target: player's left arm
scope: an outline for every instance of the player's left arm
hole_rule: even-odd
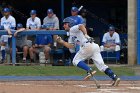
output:
[[[120,39],[120,37],[118,33],[116,34],[115,43],[116,45],[120,45],[121,44]]]
[[[6,30],[8,33],[8,35],[12,35],[11,29],[6,29]]]
[[[59,28],[59,20],[56,16],[55,21],[55,22],[53,30],[58,30]]]
[[[14,17],[11,21],[11,29],[15,29],[16,25],[16,21]]]

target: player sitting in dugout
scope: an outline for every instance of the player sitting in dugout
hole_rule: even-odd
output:
[[[30,46],[31,48],[32,42],[31,40],[27,40],[27,36],[25,35],[18,35],[19,32],[26,31],[22,24],[20,23],[17,24],[17,29],[15,33],[14,34],[15,38],[16,36],[16,47],[18,52],[22,52],[23,50],[23,62],[26,62],[26,58],[28,54],[29,48]]]
[[[103,52],[104,51],[116,51],[117,55],[118,58],[120,51],[120,38],[118,33],[116,32],[115,31],[115,27],[113,26],[109,26],[109,30],[108,28],[109,31],[108,32],[104,34],[102,41],[102,45],[100,46],[101,52],[102,54]]]
[[[59,20],[57,16],[56,17],[56,13],[55,15],[52,9],[48,9],[47,11],[47,15],[43,20],[43,25],[44,25],[46,30],[59,30]],[[57,47],[57,44],[55,40],[57,36],[58,35],[53,35],[54,43],[54,47]]]
[[[49,59],[49,55],[51,48],[50,48],[52,44],[53,40],[51,35],[36,35],[35,44],[33,44],[31,48],[30,47],[29,51],[31,62],[34,62],[34,57],[35,55],[33,54],[39,54],[39,52],[44,52],[45,56],[45,59],[47,63]]]

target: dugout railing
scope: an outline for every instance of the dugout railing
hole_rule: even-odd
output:
[[[45,31],[47,30],[41,30],[35,31],[31,30],[27,30],[25,31],[17,33],[20,35],[29,35],[27,36],[32,35],[40,35],[43,34],[41,35],[45,34],[56,35],[67,35],[67,32],[63,30],[52,30],[54,31],[50,30]],[[11,38],[12,38],[12,64],[15,65],[16,63],[16,37],[14,37],[14,34],[16,30],[13,30],[11,31],[13,34]],[[3,30],[0,30],[0,35],[8,35],[7,31]]]

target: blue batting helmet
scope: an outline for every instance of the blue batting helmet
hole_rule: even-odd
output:
[[[36,10],[31,10],[30,12],[30,16],[31,15],[37,14]]]
[[[115,29],[116,28],[112,25],[108,27],[110,28],[107,30],[111,31],[114,31]]]
[[[52,9],[48,9],[47,12],[47,14],[53,14],[53,10]]]
[[[3,11],[4,12],[10,12],[12,11],[8,8],[4,8]]]
[[[72,6],[71,11],[76,12],[78,12],[79,11],[77,7],[73,7]]]
[[[17,28],[23,28],[23,25],[20,23],[18,23],[17,26]]]
[[[64,23],[69,23],[69,27],[71,27],[75,25],[76,24],[74,20],[72,18],[68,17],[64,19],[63,22]]]

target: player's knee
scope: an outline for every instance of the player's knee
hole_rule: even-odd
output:
[[[45,52],[50,52],[51,48],[49,47],[45,47],[44,51],[45,49]]]
[[[33,48],[31,48],[33,47],[29,48],[29,52],[33,52]]]
[[[120,50],[120,46],[118,45],[116,45],[115,50],[115,51],[119,51]]]
[[[78,66],[77,65],[79,62],[76,60],[74,58],[72,62],[74,66]]]
[[[28,46],[24,46],[23,49],[25,51],[26,51],[30,48]]]
[[[101,64],[96,65],[99,70],[99,71],[103,72],[109,67],[103,63],[99,63]]]

